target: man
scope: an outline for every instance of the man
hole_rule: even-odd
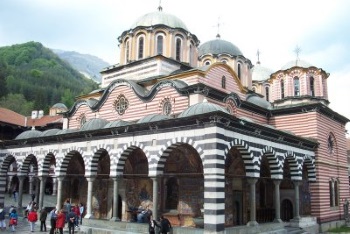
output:
[[[47,212],[45,208],[46,207],[43,207],[40,212],[40,218],[39,216],[40,222],[40,230],[41,232],[44,231],[46,232],[47,230],[46,226]]]
[[[50,234],[54,234],[54,233],[56,226],[57,213],[57,209],[55,208],[53,208],[50,212],[50,221],[51,225]]]
[[[75,223],[78,218],[75,212],[74,211],[74,207],[71,207],[71,209],[67,216],[68,223],[69,233],[70,234],[74,234],[75,224]]]
[[[172,228],[171,224],[167,218],[166,218],[162,215],[160,219],[160,233],[163,234],[167,234],[170,230]]]

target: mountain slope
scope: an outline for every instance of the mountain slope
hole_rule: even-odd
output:
[[[72,51],[68,51],[53,49],[53,52],[57,54],[59,57],[67,62],[74,68],[85,76],[99,83],[101,83],[101,78],[100,71],[104,68],[110,65],[110,64],[95,56],[87,54],[81,54],[77,52]]]
[[[28,43],[12,45],[13,46],[0,47],[0,84],[4,85],[0,94],[1,101],[0,106],[11,109],[5,105],[11,101],[6,99],[16,94],[24,95],[23,105],[31,103],[33,108],[46,110],[55,103],[62,102],[68,107],[72,105],[76,96],[87,93],[98,88],[97,84],[91,80],[87,79],[66,62],[61,59],[49,49],[45,47],[39,42],[28,42]],[[29,113],[20,113],[27,116]]]

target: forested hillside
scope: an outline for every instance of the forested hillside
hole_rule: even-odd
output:
[[[0,106],[10,109],[24,115],[30,115],[31,111],[41,109],[48,113],[48,109],[54,104],[60,102],[64,103],[69,109],[74,102],[74,98],[79,95],[88,93],[98,88],[98,85],[93,81],[84,77],[84,76],[74,69],[66,62],[62,60],[54,53],[49,49],[44,47],[41,43],[35,42],[28,42],[28,43],[12,45],[13,46],[0,47]]]

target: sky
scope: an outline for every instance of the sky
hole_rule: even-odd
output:
[[[328,80],[328,85],[330,108],[342,115],[350,119],[350,13],[350,1],[346,0],[321,1],[317,0],[217,0],[213,1],[187,0],[129,0],[125,1],[117,0],[0,0],[0,46],[6,46],[33,41],[42,43],[45,47],[94,55],[111,64],[119,63],[119,51],[117,38],[135,22],[139,17],[156,10],[161,3],[164,12],[175,15],[183,21],[191,33],[195,34],[201,43],[214,39],[217,33],[221,34],[221,39],[231,42],[238,47],[246,58],[250,59],[254,65],[257,61],[257,50],[260,51],[259,59],[262,65],[276,71],[288,62],[296,59],[295,49],[300,47],[299,58],[330,73]],[[346,137],[350,137],[350,122],[347,126],[348,133]]]

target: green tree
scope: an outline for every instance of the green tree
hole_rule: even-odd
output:
[[[32,110],[33,110],[34,104],[33,102],[29,102],[25,100],[24,96],[21,94],[9,94],[6,96],[1,98],[0,101],[0,106],[11,110],[23,115],[27,115],[26,116],[30,115]]]

